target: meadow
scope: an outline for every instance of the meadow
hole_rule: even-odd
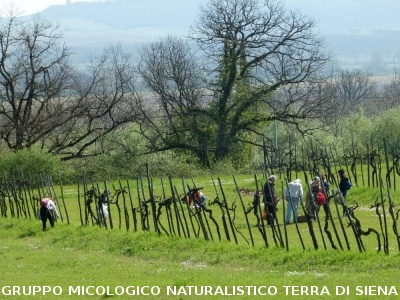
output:
[[[314,250],[307,223],[299,223],[299,230],[305,246],[303,250],[295,225],[284,226],[281,222],[280,229],[284,238],[284,247],[274,242],[270,226],[265,226],[269,244],[267,248],[256,225],[256,219],[252,213],[248,217],[255,246],[251,245],[246,223],[232,176],[214,176],[214,183],[220,181],[226,198],[231,202],[238,203],[235,215],[237,241],[226,239],[224,234],[219,241],[214,230],[213,239],[206,240],[202,235],[188,237],[158,233],[152,227],[146,231],[116,226],[112,229],[93,224],[81,225],[77,200],[77,186],[63,186],[63,196],[69,217],[69,222],[58,220],[55,227],[42,233],[40,222],[34,218],[0,217],[0,266],[3,275],[0,280],[0,299],[103,299],[107,298],[128,299],[135,297],[141,299],[225,299],[229,298],[258,299],[269,297],[280,299],[291,297],[303,299],[317,298],[322,299],[399,299],[400,286],[398,280],[400,273],[399,249],[392,227],[390,216],[386,211],[388,232],[388,252],[378,251],[376,235],[362,236],[365,251],[359,251],[354,234],[344,220],[350,248],[346,247],[339,224],[340,217],[332,204],[332,215],[344,248],[333,249],[325,235],[320,233],[316,220],[313,224],[319,248]],[[371,205],[382,196],[380,189],[354,186],[351,191],[348,205],[358,204],[355,213],[364,229],[373,228],[382,233],[381,224],[375,210]],[[240,175],[235,178],[246,207],[252,202],[256,184],[253,176]],[[208,176],[191,180],[212,200],[218,190]],[[154,195],[169,194],[169,190],[161,188],[161,181],[153,180]],[[278,218],[282,222],[283,201],[278,204]],[[135,182],[131,182],[132,195],[137,195]],[[221,221],[217,208],[213,209],[216,220]],[[60,204],[61,189],[54,187]],[[399,192],[392,191],[395,204]],[[180,178],[173,183],[182,186]],[[115,207],[111,206],[111,211],[115,214]]]

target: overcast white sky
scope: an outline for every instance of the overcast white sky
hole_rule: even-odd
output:
[[[56,5],[64,5],[66,4],[66,0],[0,0],[0,2],[10,3],[14,3],[19,9],[24,14],[33,14],[39,12],[43,10],[49,6]],[[77,2],[91,2],[95,0],[72,0],[72,3]]]

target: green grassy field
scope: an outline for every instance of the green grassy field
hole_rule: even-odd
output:
[[[55,228],[45,232],[41,232],[41,223],[33,218],[0,218],[0,267],[2,274],[0,281],[0,299],[103,299],[107,298],[124,299],[224,299],[233,298],[244,299],[283,298],[318,299],[399,299],[400,258],[397,242],[392,230],[390,216],[387,214],[389,255],[377,250],[376,236],[370,235],[362,238],[366,251],[359,252],[350,226],[346,228],[351,249],[334,250],[329,243],[325,234],[321,235],[316,222],[312,222],[320,249],[314,249],[306,222],[298,225],[306,250],[302,249],[299,236],[294,225],[286,226],[289,250],[275,245],[270,227],[266,227],[269,244],[267,248],[256,226],[254,215],[249,216],[255,247],[249,244],[249,235],[243,211],[239,205],[235,217],[238,244],[223,237],[219,242],[214,231],[214,240],[205,240],[202,236],[186,238],[177,236],[159,235],[152,230],[146,232],[121,229],[107,229],[96,226],[81,226],[77,206],[77,190],[75,186],[63,187],[70,224],[58,221]],[[360,205],[355,211],[364,229],[374,228],[380,232],[379,219],[370,205],[379,197],[379,190],[355,186],[351,191],[350,206],[356,201]],[[227,176],[221,180],[228,201],[239,203],[232,179]],[[251,176],[237,176],[238,188],[254,191],[255,181]],[[196,186],[204,186],[204,191],[209,199],[214,197],[215,191],[208,178],[200,178],[196,180]],[[253,200],[250,192],[241,194],[246,207]],[[155,180],[154,185],[155,194],[161,192],[160,185]],[[339,219],[333,206],[334,223],[339,225]],[[217,221],[221,219],[217,208],[213,208]],[[343,233],[338,225],[340,239],[344,245]],[[284,212],[280,201],[278,213]],[[285,228],[281,224],[280,229],[284,236]],[[321,237],[325,238],[326,250]],[[394,202],[398,194],[394,193]],[[135,190],[132,182],[133,195]]]

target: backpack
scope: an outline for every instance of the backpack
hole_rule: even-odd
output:
[[[350,190],[350,189],[352,186],[352,184],[350,180],[348,180],[347,179],[346,184],[345,186],[346,190]]]
[[[317,196],[316,202],[318,206],[322,206],[326,204],[326,198],[323,192],[321,191],[320,191]]]
[[[46,207],[48,202],[50,199],[48,198],[43,198],[40,203],[41,208],[42,207]]]

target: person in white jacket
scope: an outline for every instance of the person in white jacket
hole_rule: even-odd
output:
[[[109,218],[108,203],[110,199],[110,193],[108,190],[104,190],[103,194],[101,194],[99,200],[97,204],[97,211],[99,220],[99,224],[102,226],[106,226],[108,218]]]
[[[286,225],[290,223],[292,212],[293,214],[293,220],[296,224],[297,223],[298,213],[298,207],[300,200],[303,195],[303,190],[302,186],[301,181],[300,179],[297,179],[293,181],[288,183],[288,187],[285,192],[285,197],[288,203],[285,218]]]
[[[56,206],[54,202],[51,198],[46,197],[41,200],[40,205],[40,215],[42,223],[42,231],[46,231],[47,220],[49,220],[51,227],[54,227],[55,217],[59,218],[59,215]]]

